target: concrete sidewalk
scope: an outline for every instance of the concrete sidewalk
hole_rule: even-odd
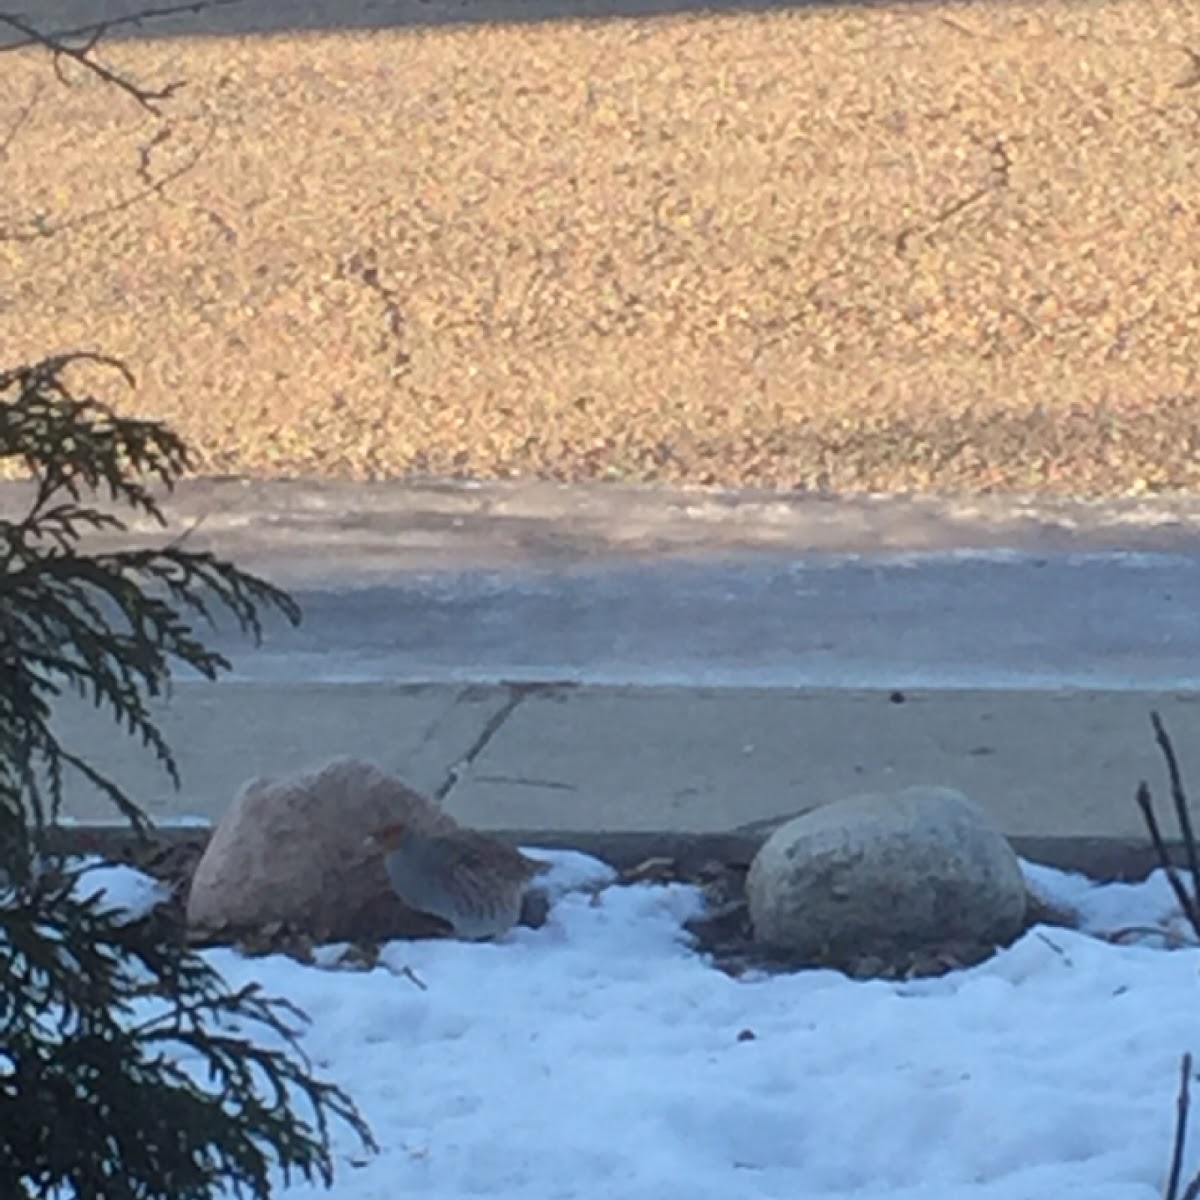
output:
[[[930,782],[958,787],[981,803],[1016,844],[1046,861],[1094,867],[1147,841],[1132,797],[1139,780],[1148,779],[1167,814],[1164,770],[1148,723],[1150,709],[1161,711],[1185,767],[1200,789],[1200,697],[1189,694],[985,691],[896,693],[846,690],[706,689],[536,685],[292,685],[223,683],[180,687],[173,703],[160,711],[163,731],[177,750],[184,786],[178,795],[145,755],[136,755],[102,718],[82,706],[65,709],[58,727],[64,739],[140,798],[157,821],[216,820],[247,778],[290,773],[343,753],[368,757],[428,793],[444,790],[447,808],[464,821],[544,843],[619,847],[618,857],[634,857],[666,843],[721,835],[737,857],[750,851],[777,820],[848,793]],[[102,798],[82,785],[70,789],[69,816],[87,823],[112,817]]]

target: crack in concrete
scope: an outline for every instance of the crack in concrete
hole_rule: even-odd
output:
[[[504,704],[488,719],[479,735],[465,753],[450,768],[445,779],[434,793],[434,800],[441,805],[469,769],[472,764],[485,749],[529,693],[545,689],[541,684],[504,683],[509,696]]]
[[[410,757],[415,760],[432,742],[450,716],[457,708],[470,690],[469,686],[456,689],[452,698],[444,708],[428,725],[418,741]]]
[[[572,792],[577,790],[575,785],[556,780],[534,778],[521,776],[491,775],[480,775],[476,777],[479,782],[483,782]]]

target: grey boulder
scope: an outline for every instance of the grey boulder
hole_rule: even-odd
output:
[[[841,963],[868,954],[886,956],[949,943],[1002,944],[1013,940],[1024,927],[1027,889],[1017,856],[1005,838],[963,794],[950,788],[925,786],[888,793],[863,794],[836,801],[788,821],[770,836],[753,860],[747,879],[747,896],[755,940],[797,962]]]

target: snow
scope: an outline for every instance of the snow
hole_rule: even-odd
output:
[[[168,900],[171,894],[165,886],[134,868],[121,864],[111,864],[98,857],[88,856],[74,861],[70,865],[81,870],[72,892],[77,898],[85,898],[101,892],[106,910],[126,916],[131,921],[145,915],[158,904]]]
[[[1195,936],[1183,915],[1165,873],[1160,870],[1153,872],[1144,882],[1133,884],[1117,882],[1101,885],[1080,874],[1062,872],[1042,865],[1024,862],[1022,866],[1028,887],[1042,899],[1074,913],[1083,932],[1099,936],[1114,936],[1130,930],[1134,938],[1175,944],[1195,941]],[[1148,931],[1160,930],[1158,937]]]
[[[550,870],[538,877],[538,886],[547,893],[551,900],[557,900],[569,892],[601,888],[615,882],[618,873],[610,866],[591,856],[570,850],[559,850],[551,851],[534,847],[521,847],[523,853],[532,858],[549,862]]]
[[[1200,1052],[1200,958],[1195,949],[1163,950],[1161,938],[1117,945],[1098,935],[1171,920],[1174,900],[1161,873],[1138,885],[1104,885],[1027,863],[1029,881],[1044,897],[1077,909],[1083,929],[1039,928],[976,968],[925,981],[857,983],[828,970],[731,980],[694,951],[680,924],[703,907],[700,892],[684,884],[611,887],[611,872],[581,855],[549,855],[556,902],[543,929],[519,929],[495,945],[434,941],[390,944],[372,971],[336,969],[337,947],[309,966],[281,957],[247,959],[225,948],[207,954],[234,986],[254,980],[303,1007],[312,1019],[303,1044],[319,1070],[349,1089],[374,1129],[382,1152],[364,1161],[346,1134],[333,1200],[388,1200],[411,1195],[498,1200],[819,1200],[826,1197],[901,1200],[1065,1200],[1148,1200],[1160,1196],[1170,1147],[1180,1056]],[[133,887],[126,868],[107,876],[113,898],[132,908],[151,894]],[[285,1200],[325,1193],[295,1184],[277,1193]]]

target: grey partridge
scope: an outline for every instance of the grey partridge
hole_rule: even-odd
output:
[[[395,892],[411,908],[433,915],[449,924],[458,938],[474,941],[500,937],[507,933],[520,919],[524,889],[533,878],[550,868],[548,863],[533,860],[512,847],[479,832],[463,828],[428,830],[415,823],[391,822],[371,834],[366,841],[384,854],[385,867]]]

